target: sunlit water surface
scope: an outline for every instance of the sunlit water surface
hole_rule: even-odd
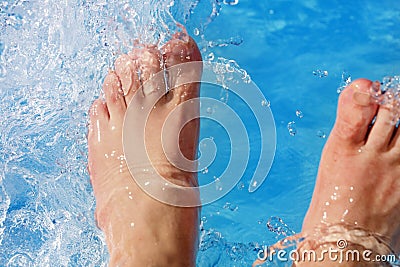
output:
[[[178,29],[176,22],[183,23],[199,44],[204,60],[234,60],[247,72],[265,94],[271,107],[276,121],[278,142],[275,161],[267,180],[259,190],[251,194],[247,190],[260,148],[258,135],[250,136],[250,163],[243,178],[232,192],[222,199],[202,208],[201,243],[198,259],[198,266],[249,266],[257,256],[260,246],[273,243],[286,236],[300,231],[301,223],[311,197],[321,149],[333,124],[338,90],[353,78],[362,77],[377,79],[399,73],[400,45],[400,7],[395,0],[371,1],[249,1],[208,0],[204,1],[77,1],[73,0],[51,1],[0,1],[0,109],[2,114],[0,148],[0,266],[106,266],[108,257],[103,235],[96,227],[93,215],[95,203],[87,171],[87,144],[86,140],[87,112],[92,101],[101,94],[101,86],[103,78],[117,56],[131,48],[134,40],[161,45]],[[213,137],[221,154],[213,165],[198,175],[201,181],[213,180],[218,177],[227,162],[224,156],[229,148],[225,132],[213,123],[204,121],[201,132],[202,137]],[[216,94],[222,101],[235,105],[235,98],[219,88]],[[249,132],[256,131],[256,126],[250,114],[245,124]]]

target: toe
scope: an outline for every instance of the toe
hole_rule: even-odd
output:
[[[195,41],[188,35],[184,37],[176,36],[168,42],[167,42],[163,48],[163,52],[166,68],[174,65],[191,61],[200,61],[202,60],[200,51]]]
[[[96,99],[98,100],[95,100],[91,107],[89,111],[89,118],[88,137],[88,141],[90,145],[93,141],[100,140],[100,129],[101,129],[106,126],[109,120],[109,115],[106,103],[100,99]]]
[[[103,88],[106,100],[108,110],[110,114],[110,120],[120,119],[124,116],[126,108],[125,100],[123,94],[121,83],[118,77],[114,72],[110,72],[106,77],[104,81]]]
[[[380,151],[385,151],[389,148],[389,144],[392,138],[395,126],[391,124],[392,114],[391,110],[384,106],[380,106],[377,113],[376,120],[374,124],[368,137],[368,140],[366,146],[372,149]]]
[[[162,88],[160,89],[166,90],[163,82],[162,75],[155,75],[162,70],[162,60],[160,52],[155,46],[151,45],[147,45],[142,48],[137,48],[132,50],[129,54],[130,59],[136,63],[133,66],[133,79],[132,77],[133,90],[130,90],[126,97],[128,104],[138,89],[140,90],[142,94],[146,94],[146,90],[150,90],[150,91]],[[152,77],[154,77],[159,77],[156,79]]]
[[[368,129],[376,113],[377,105],[372,100],[370,94],[371,81],[364,79],[358,79],[349,85],[342,93],[339,98],[337,115],[337,119],[334,127],[332,133],[336,138],[339,138],[341,143],[353,147],[359,147],[365,144],[367,135]]]
[[[163,57],[169,78],[168,82],[169,84],[169,88],[173,89],[174,96],[178,96],[187,99],[199,96],[198,95],[198,86],[185,85],[195,81],[199,81],[201,77],[202,71],[201,54],[196,43],[191,37],[187,36],[182,38],[177,38],[177,36],[168,42],[163,48]],[[188,63],[190,62],[194,62],[190,64],[180,65],[179,67],[173,68],[179,64]],[[179,85],[186,84],[183,86]]]
[[[393,153],[394,153],[394,157],[400,160],[400,131],[398,127],[396,130],[395,128],[395,133],[393,139],[390,144],[389,146]]]
[[[115,71],[117,76],[119,77],[124,95],[128,95],[129,94],[131,90],[136,90],[134,89],[138,87],[137,85],[138,81],[137,77],[137,73],[135,72],[136,68],[136,61],[132,60],[128,55],[124,54],[117,58],[115,62]]]

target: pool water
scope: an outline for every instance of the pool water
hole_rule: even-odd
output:
[[[303,218],[311,198],[321,151],[334,122],[338,91],[350,80],[361,77],[377,80],[399,74],[400,46],[400,7],[395,0],[369,1],[322,1],[312,0],[290,1],[214,0],[166,1],[145,0],[135,1],[80,1],[76,0],[48,1],[13,0],[0,2],[0,109],[2,114],[0,148],[0,266],[106,266],[108,257],[103,235],[96,227],[93,215],[95,203],[86,167],[87,157],[86,129],[88,108],[94,99],[100,95],[103,78],[117,56],[129,50],[135,37],[142,41],[164,43],[177,28],[175,22],[183,23],[201,48],[204,60],[218,61],[220,57],[236,61],[241,69],[245,69],[267,98],[275,119],[277,138],[277,147],[274,162],[267,179],[257,191],[251,193],[247,190],[260,152],[258,129],[251,116],[243,112],[250,137],[250,162],[242,179],[227,196],[202,208],[201,241],[197,266],[249,266],[257,256],[258,248],[300,231]],[[199,174],[200,181],[212,180],[220,175],[227,163],[224,155],[228,153],[227,133],[211,122],[203,121],[200,137],[213,137],[218,147],[219,158],[206,170]],[[235,98],[219,88],[216,94],[229,104],[235,105]]]

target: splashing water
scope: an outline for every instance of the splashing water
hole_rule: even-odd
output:
[[[393,125],[396,125],[400,119],[400,76],[388,76],[383,78],[382,82],[374,82],[371,87],[370,92],[373,98],[377,104],[387,106],[391,111],[391,119],[390,123]]]
[[[72,266],[106,266],[108,256],[103,235],[96,227],[93,216],[95,203],[86,168],[87,148],[86,138],[88,109],[95,98],[101,95],[102,81],[117,56],[128,51],[139,43],[153,43],[160,47],[175,33],[182,30],[177,23],[187,23],[200,1],[158,1],[154,0],[124,1],[22,1],[0,1],[0,110],[2,114],[0,148],[0,266],[58,266],[62,264]],[[222,1],[211,1],[212,10],[199,26],[199,35],[217,15],[223,5]],[[202,36],[204,42],[220,47],[224,40],[207,40]],[[241,42],[240,38],[233,37],[226,41],[238,46]],[[225,70],[237,66],[228,60]],[[225,4],[233,4],[238,1],[229,1]]]
[[[281,218],[274,216],[273,216],[269,218],[267,223],[266,225],[269,231],[273,232],[277,234],[276,238],[279,239],[290,236],[295,234],[295,232],[289,228],[289,227]]]
[[[341,76],[341,80],[338,90],[337,88],[337,93],[341,94],[340,93],[346,88],[346,86],[350,84],[352,80],[351,76],[348,72],[344,71],[343,71]]]
[[[297,134],[296,123],[293,121],[292,121],[288,123],[287,126],[288,131],[291,136],[295,136]]]

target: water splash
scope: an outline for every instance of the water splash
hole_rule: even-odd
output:
[[[206,229],[202,228],[200,232],[200,244],[199,249],[200,253],[197,259],[197,262],[200,266],[206,262],[209,264],[206,266],[247,266],[254,258],[257,252],[260,248],[260,244],[249,242],[250,243],[232,242],[227,241],[225,237],[219,232],[214,229]]]
[[[304,115],[302,111],[298,109],[299,110],[295,110],[297,111],[295,112],[297,117],[300,119],[301,119],[305,116]]]
[[[0,143],[0,246],[0,266],[59,266],[60,262],[73,266],[105,266],[108,256],[102,233],[97,229],[93,218],[95,203],[86,168],[87,148],[86,140],[88,109],[95,98],[101,95],[102,81],[117,56],[129,50],[139,42],[149,42],[162,46],[179,28],[176,23],[187,21],[199,1],[160,1],[150,0],[128,1],[40,1],[0,1],[0,110],[3,115]]]
[[[340,94],[347,86],[348,85],[350,84],[352,80],[351,76],[348,72],[344,71],[343,71],[341,76],[341,80],[338,90],[337,88],[337,93]]]
[[[313,71],[313,75],[319,77],[319,78],[323,78],[328,76],[328,72],[329,71],[325,70],[318,69]]]
[[[373,98],[377,104],[382,105],[389,108],[391,112],[391,118],[390,122],[392,125],[396,125],[400,118],[400,76],[388,76],[383,78],[382,82],[374,82],[370,88],[370,92]]]
[[[295,124],[297,124],[293,121],[292,121],[288,123],[287,126],[288,131],[291,136],[295,136],[297,134],[297,130]]]
[[[266,224],[268,230],[277,234],[276,238],[278,239],[282,239],[282,238],[294,235],[295,233],[281,218],[274,216],[273,216],[269,218],[267,223]]]

